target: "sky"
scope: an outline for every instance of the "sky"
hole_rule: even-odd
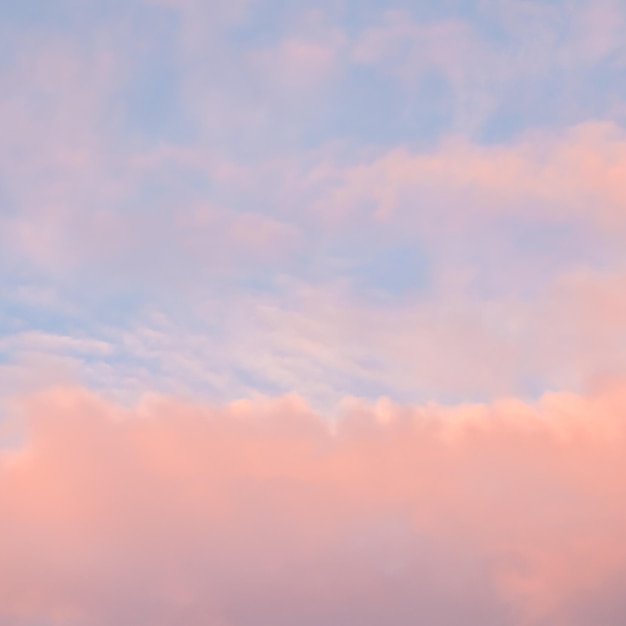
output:
[[[4,626],[404,626],[622,626],[626,621],[626,211],[626,2],[622,0],[187,0],[0,0],[0,623]]]

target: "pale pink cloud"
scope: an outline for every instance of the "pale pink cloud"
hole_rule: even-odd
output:
[[[377,221],[396,222],[404,227],[412,226],[416,233],[431,235],[437,232],[475,232],[505,217],[512,216],[539,223],[588,224],[611,238],[621,234],[626,212],[626,132],[613,122],[590,121],[557,131],[538,130],[524,133],[508,142],[486,145],[476,143],[461,135],[446,136],[431,149],[419,150],[404,146],[383,150],[372,148],[356,148],[343,142],[334,142],[317,149],[286,157],[270,158],[251,165],[220,158],[203,148],[180,150],[164,147],[135,159],[135,169],[144,175],[170,165],[182,166],[208,174],[227,188],[231,185],[271,201],[274,214],[292,223],[306,223],[312,218],[324,226],[358,228]]]
[[[531,132],[508,144],[476,145],[461,137],[445,138],[433,151],[418,152],[402,147],[347,164],[332,156],[332,148],[301,177],[300,185],[318,191],[312,209],[335,223],[354,215],[384,220],[397,217],[423,226],[458,230],[471,224],[508,215],[515,215],[537,220],[586,221],[609,233],[615,226],[622,228],[626,214],[626,135],[622,129],[610,122],[588,122],[560,132]]]
[[[261,73],[269,83],[274,85],[277,89],[290,91],[299,90],[309,94],[311,89],[316,88],[337,73],[338,65],[338,56],[342,43],[342,37],[340,32],[327,34],[322,38],[313,38],[291,37],[287,38],[274,47],[255,51],[251,56],[251,63],[257,72]]]
[[[179,231],[180,247],[191,254],[193,262],[201,265],[207,261],[232,263],[245,258],[253,258],[258,261],[263,260],[279,259],[297,249],[300,239],[299,230],[294,226],[261,213],[229,211],[220,207],[205,204],[193,208],[177,216],[177,227]]]
[[[563,54],[564,61],[574,64],[579,63],[592,63],[618,53],[617,62],[624,63],[624,45],[623,38],[625,19],[624,5],[618,0],[597,0],[583,5],[581,10],[574,14],[572,21],[573,26],[571,39]]]
[[[280,307],[264,307],[255,326],[256,338],[244,332],[248,360],[254,355],[261,358],[259,372],[285,377],[290,389],[309,389],[305,384],[331,375],[363,380],[370,386],[382,385],[397,397],[442,398],[492,397],[536,388],[580,390],[597,380],[626,374],[626,276],[622,273],[598,273],[586,270],[563,272],[533,296],[502,293],[477,299],[471,290],[471,280],[440,275],[433,293],[419,295],[391,304],[384,298],[360,301],[339,289],[304,289],[282,302]],[[281,330],[272,334],[263,331],[267,326]],[[512,280],[510,267],[502,270]]]
[[[169,398],[147,398],[133,410],[123,409],[79,389],[61,388],[25,397],[17,405],[27,425],[24,445],[2,454],[0,465],[0,612],[3,623],[20,626],[38,621],[48,624],[223,624],[403,623],[535,626],[550,624],[619,626],[625,619],[626,554],[622,533],[626,522],[625,389],[620,383],[586,396],[550,393],[533,406],[511,398],[486,405],[409,407],[382,400],[372,405],[351,401],[334,422],[314,414],[298,398],[238,402],[220,408],[189,405]]]
[[[0,171],[8,201],[14,208],[0,218],[0,241],[4,254],[19,263],[25,260],[37,266],[54,270],[71,266],[81,247],[68,231],[72,221],[82,229],[91,221],[97,222],[95,230],[101,229],[105,240],[113,218],[104,215],[104,207],[109,207],[128,195],[131,188],[123,159],[116,155],[112,130],[111,107],[115,95],[128,78],[130,65],[122,62],[121,46],[112,45],[116,33],[101,32],[87,46],[63,37],[34,38],[22,35],[16,48],[14,62],[0,71],[0,128],[3,138],[0,154]],[[95,236],[88,246],[92,249],[103,246]]]
[[[13,62],[0,70],[0,125],[4,139],[0,152],[0,167],[8,174],[7,183],[18,199],[28,205],[45,197],[49,203],[67,199],[67,194],[79,195],[101,178],[106,162],[106,149],[112,147],[107,132],[111,126],[107,114],[116,91],[128,80],[129,68],[122,60],[121,51],[114,45],[115,34],[101,33],[87,46],[63,37],[36,38],[23,35],[18,41]]]

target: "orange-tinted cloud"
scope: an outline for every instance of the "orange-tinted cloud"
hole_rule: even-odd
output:
[[[372,405],[346,401],[343,415],[332,423],[314,414],[297,398],[235,402],[223,408],[196,406],[165,398],[149,399],[130,411],[78,389],[58,389],[25,398],[18,407],[28,426],[23,446],[2,455],[0,469],[0,616],[3,624],[243,625],[262,624],[416,624],[617,626],[625,620],[626,551],[622,537],[626,516],[626,388],[617,384],[587,397],[563,394],[546,395],[536,406],[511,399],[487,405],[403,407],[384,400]]]

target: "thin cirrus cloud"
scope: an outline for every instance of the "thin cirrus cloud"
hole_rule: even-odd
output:
[[[131,324],[83,322],[84,310],[63,314],[62,320],[73,325],[75,340],[59,334],[12,332],[2,344],[7,360],[2,367],[3,391],[34,388],[47,378],[50,382],[78,380],[128,404],[149,388],[174,394],[227,401],[233,398],[297,391],[321,412],[332,411],[346,394],[374,398],[382,395],[406,402],[426,402],[434,397],[446,403],[482,400],[503,395],[535,396],[547,388],[580,390],[626,373],[624,354],[624,275],[600,278],[592,272],[580,272],[559,278],[534,298],[506,296],[478,301],[460,287],[401,304],[388,296],[380,300],[359,300],[345,290],[286,285],[284,291],[266,295],[242,294],[195,301],[196,311],[171,310],[169,314],[130,315]]]

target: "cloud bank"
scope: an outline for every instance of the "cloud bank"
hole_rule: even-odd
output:
[[[22,443],[6,445],[0,461],[0,616],[4,625],[175,625],[402,624],[492,626],[619,626],[626,620],[626,549],[622,538],[626,515],[626,385],[615,382],[587,395],[549,394],[533,405],[507,398],[488,405],[402,406],[383,399],[375,403],[345,401],[340,415],[332,423],[314,413],[297,397],[241,401],[214,408],[163,397],[147,397],[133,409],[122,408],[81,388],[57,388],[22,398],[14,406],[14,426],[24,428]]]

